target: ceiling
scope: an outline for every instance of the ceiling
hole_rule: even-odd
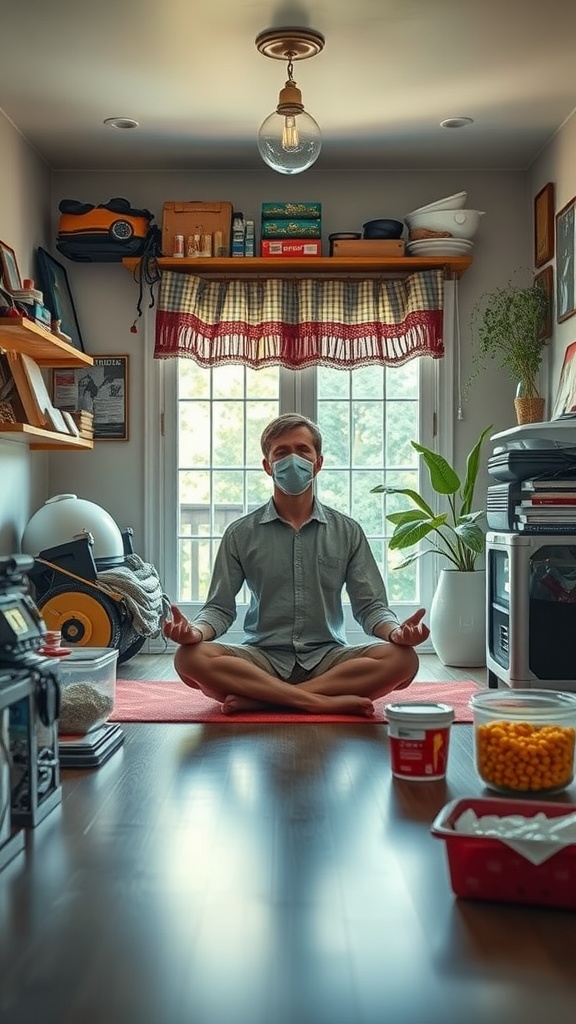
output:
[[[576,0],[310,0],[273,4],[266,0],[48,0],[0,0],[0,108],[53,170],[262,169],[255,139],[259,125],[275,107],[287,74],[284,63],[261,56],[253,40],[265,28],[284,26],[310,27],[325,35],[325,50],[311,60],[295,62],[294,73],[306,108],[322,127],[323,143],[317,169],[527,168],[576,106]],[[103,126],[104,117],[133,117],[141,127],[124,131]],[[472,116],[474,124],[459,130],[439,127],[440,120],[457,116]]]

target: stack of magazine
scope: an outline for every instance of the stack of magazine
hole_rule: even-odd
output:
[[[540,478],[524,480],[521,485],[521,498],[515,509],[517,530],[524,533],[565,534],[576,534],[576,477],[564,479],[552,478],[546,479]]]

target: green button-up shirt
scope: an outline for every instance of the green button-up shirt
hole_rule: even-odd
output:
[[[354,617],[367,635],[373,635],[374,627],[385,622],[399,623],[396,614],[389,608],[385,585],[362,528],[351,518],[315,500],[310,519],[297,531],[278,515],[271,498],[266,505],[235,521],[226,528],[216,558],[207,600],[194,622],[210,624],[217,638],[227,631],[236,618],[236,596],[246,581],[251,597],[244,621],[245,643],[257,646],[285,678],[297,664],[311,670],[330,650],[346,644],[341,590],[346,587]]]

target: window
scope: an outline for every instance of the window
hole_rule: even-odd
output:
[[[227,524],[269,500],[272,481],[263,471],[259,438],[266,424],[283,411],[300,411],[317,422],[323,435],[325,463],[315,485],[320,500],[356,518],[364,528],[387,585],[390,601],[402,618],[427,601],[426,586],[420,576],[418,564],[395,574],[394,568],[404,556],[388,551],[387,541],[392,530],[385,515],[402,507],[401,497],[373,495],[371,489],[382,482],[401,487],[418,487],[418,460],[409,440],[422,438],[422,381],[431,375],[430,360],[413,360],[400,367],[370,367],[349,371],[320,367],[296,372],[275,367],[257,370],[235,365],[204,369],[191,360],[175,360],[177,396],[176,478],[177,536],[169,562],[174,566],[174,579],[167,585],[185,611],[192,616],[206,597],[214,557]],[[363,634],[348,614],[348,631],[350,642],[361,642]],[[246,593],[238,595],[239,615],[232,640],[241,637],[242,606],[247,600]],[[167,505],[174,504],[174,496],[167,492]]]
[[[426,491],[427,473],[419,480],[419,461],[409,442],[414,438],[452,457],[454,405],[454,284],[445,283],[444,334],[446,354],[442,360],[419,358],[395,368],[369,367],[351,372],[321,368],[294,371],[271,367],[257,371],[236,365],[204,370],[191,360],[154,360],[153,318],[147,319],[147,347],[151,357],[146,363],[145,394],[147,414],[147,489],[153,500],[145,508],[146,550],[159,571],[166,592],[192,617],[206,594],[213,559],[226,524],[269,499],[271,482],[262,470],[259,437],[264,426],[279,412],[299,411],[319,423],[324,437],[325,464],[317,479],[318,498],[356,517],[362,523],[386,581],[391,604],[402,618],[418,607],[430,608],[437,570],[436,559],[431,555],[396,573],[394,568],[404,557],[387,550],[390,527],[385,517],[402,506],[402,499],[371,494],[371,487],[385,480],[392,486],[418,486],[434,507],[435,495]],[[238,596],[238,617],[227,638],[232,642],[242,641],[243,594]],[[362,642],[364,636],[350,617],[347,625],[349,642]],[[156,414],[164,425],[161,434],[155,428]]]

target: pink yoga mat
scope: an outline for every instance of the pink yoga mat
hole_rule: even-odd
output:
[[[309,723],[330,722],[337,723],[348,722],[372,724],[385,722],[384,706],[393,700],[410,701],[439,701],[454,706],[456,723],[472,723],[472,714],[468,706],[469,699],[479,688],[472,682],[414,683],[406,689],[379,699],[375,702],[375,714],[371,717],[344,715],[315,715],[291,712],[261,711],[239,713],[233,716],[225,715],[221,712],[219,703],[188,687],[182,683],[173,681],[155,682],[117,679],[115,708],[108,721],[115,722],[186,722],[239,723],[292,722]]]

